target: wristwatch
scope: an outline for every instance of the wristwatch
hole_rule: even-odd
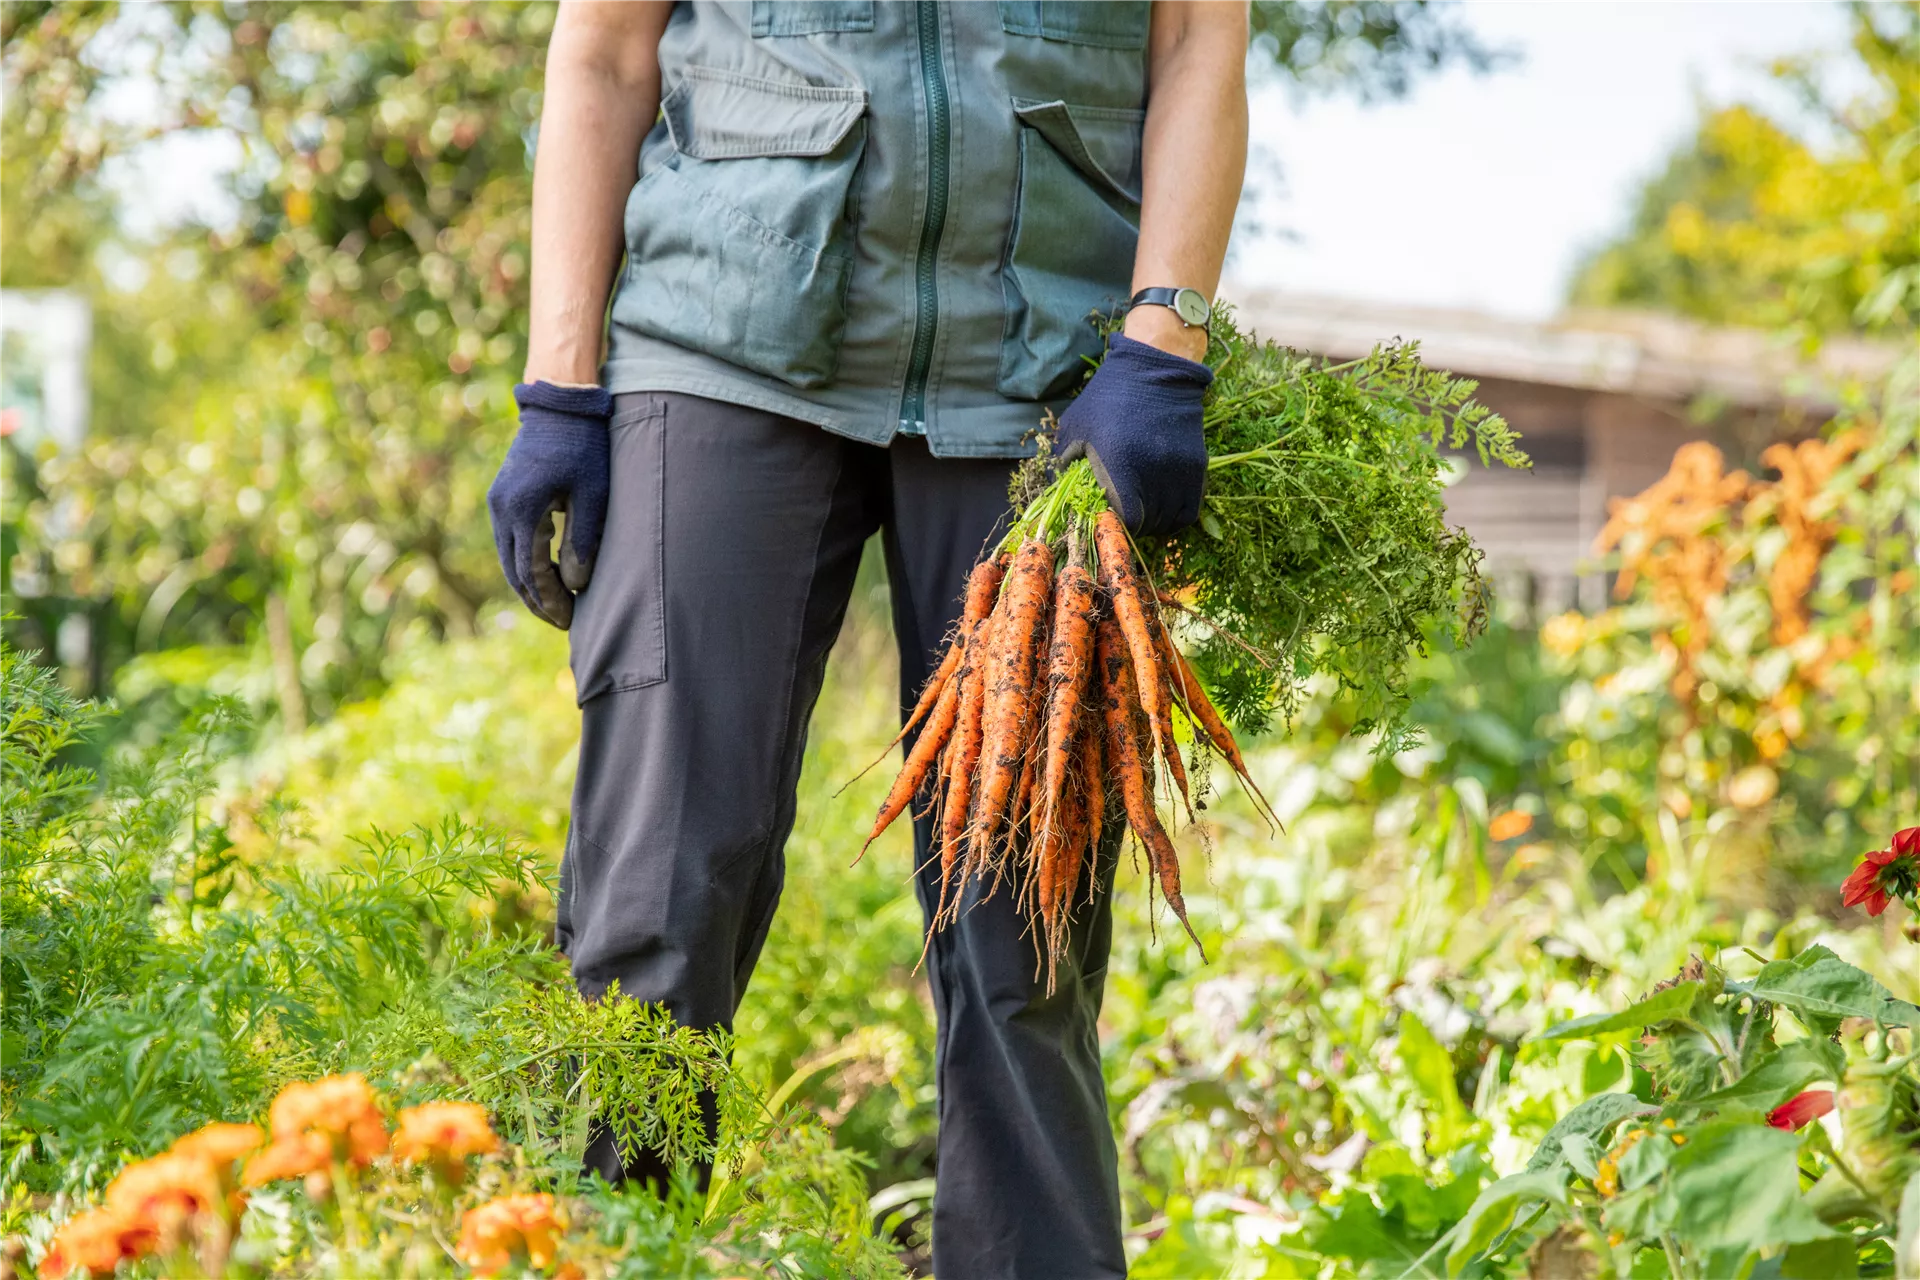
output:
[[[1185,326],[1191,328],[1205,328],[1210,321],[1211,307],[1206,297],[1197,290],[1187,287],[1149,287],[1136,292],[1130,301],[1130,308],[1145,305],[1165,306],[1173,310]]]

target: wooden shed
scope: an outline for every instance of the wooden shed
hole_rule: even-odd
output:
[[[1831,417],[1846,383],[1876,378],[1890,367],[1897,353],[1888,346],[1854,341],[1830,342],[1810,361],[1779,337],[1757,331],[1709,327],[1666,315],[1621,311],[1575,311],[1541,323],[1465,311],[1398,306],[1252,291],[1232,294],[1243,322],[1265,338],[1338,359],[1360,357],[1382,340],[1418,340],[1427,363],[1480,381],[1479,398],[1516,427],[1535,465],[1530,473],[1472,469],[1449,492],[1448,513],[1483,546],[1504,598],[1523,602],[1532,616],[1602,604],[1606,583],[1589,554],[1612,497],[1635,494],[1663,475],[1679,445],[1704,438],[1721,446],[1733,464],[1758,471],[1758,454],[1772,440],[1810,435]]]

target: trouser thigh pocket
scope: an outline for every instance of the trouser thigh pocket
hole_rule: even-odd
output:
[[[578,599],[568,641],[577,699],[581,706],[596,696],[647,687],[666,679],[664,494],[666,421],[664,402],[655,395],[619,396],[611,427],[611,483],[607,522],[591,581]]]

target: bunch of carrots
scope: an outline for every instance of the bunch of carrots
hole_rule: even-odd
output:
[[[1105,833],[1124,822],[1144,852],[1148,881],[1193,935],[1182,894],[1180,862],[1157,805],[1201,807],[1211,755],[1225,760],[1270,824],[1275,818],[1252,780],[1226,719],[1250,733],[1291,718],[1313,680],[1347,703],[1343,716],[1383,752],[1412,744],[1409,662],[1435,636],[1465,644],[1486,622],[1486,586],[1472,539],[1446,524],[1444,493],[1470,449],[1485,466],[1529,466],[1508,424],[1473,400],[1474,383],[1425,367],[1414,345],[1387,343],[1361,359],[1330,363],[1257,339],[1221,306],[1212,324],[1209,360],[1215,374],[1204,411],[1209,480],[1197,524],[1169,537],[1132,542],[1084,457],[1060,466],[1047,443],[1014,476],[1010,530],[972,571],[955,634],[895,743],[920,730],[876,818],[868,845],[918,801],[937,826],[940,890],[935,927],[952,922],[976,882],[984,898],[1009,883],[1032,926],[1050,988],[1068,940],[1068,926]],[[1180,611],[1212,695],[1169,637],[1166,610]]]
[[[953,920],[968,882],[982,882],[988,895],[1010,880],[1031,920],[1050,986],[1065,951],[1072,905],[1083,884],[1092,892],[1092,866],[1110,815],[1124,819],[1144,850],[1149,879],[1199,946],[1186,913],[1178,854],[1155,808],[1156,766],[1164,761],[1167,778],[1191,814],[1193,799],[1173,723],[1176,712],[1186,719],[1196,745],[1217,752],[1258,797],[1234,737],[1167,632],[1160,615],[1161,600],[1142,580],[1126,530],[1111,510],[1067,521],[1057,542],[1023,520],[1003,546],[971,570],[960,623],[901,734],[923,726],[877,815],[868,846],[922,795],[938,820],[941,893],[935,926]]]

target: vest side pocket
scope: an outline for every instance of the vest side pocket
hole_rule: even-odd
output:
[[[611,309],[614,322],[637,332],[688,347],[805,389],[829,384],[836,371],[852,265],[851,230],[855,181],[866,144],[864,90],[769,81],[692,66],[662,102],[668,138],[649,144],[641,178],[626,203],[628,267]]]
[[[1013,107],[1019,118],[1019,185],[1002,282],[1006,314],[997,390],[1010,398],[1034,401],[1054,399],[1072,390],[1103,346],[1093,317],[1123,307],[1129,295],[1139,223],[1139,150],[1145,112],[1131,109],[1070,106],[1061,102],[1037,103],[1016,99]]]

